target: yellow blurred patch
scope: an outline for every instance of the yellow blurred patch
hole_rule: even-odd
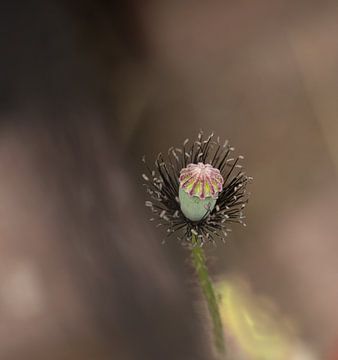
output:
[[[220,296],[220,309],[227,337],[231,343],[235,343],[246,356],[251,360],[291,360],[296,336],[290,323],[281,316],[277,311],[272,302],[268,301],[253,294],[245,281],[236,279],[224,281],[218,284],[217,291]]]

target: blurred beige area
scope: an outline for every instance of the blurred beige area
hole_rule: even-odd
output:
[[[279,309],[278,313],[293,321],[299,340],[309,353],[321,360],[334,360],[334,351],[338,346],[338,182],[338,3],[334,1],[244,0],[236,2],[215,0],[178,1],[148,0],[141,3],[133,1],[127,11],[129,21],[125,26],[130,30],[124,41],[138,44],[134,53],[126,51],[111,34],[109,14],[97,11],[97,32],[92,35],[90,26],[79,38],[79,47],[85,43],[100,69],[97,82],[103,79],[109,95],[105,100],[115,131],[114,144],[123,163],[124,170],[108,177],[115,185],[125,183],[125,173],[129,175],[128,185],[136,195],[124,198],[118,188],[112,196],[116,201],[117,221],[125,226],[126,203],[131,202],[140,234],[134,237],[131,229],[117,228],[128,241],[119,243],[114,254],[105,251],[103,264],[84,246],[75,245],[95,273],[93,277],[82,274],[76,257],[66,251],[68,243],[59,243],[65,223],[55,221],[62,207],[58,202],[60,191],[49,177],[52,193],[42,178],[48,170],[37,169],[35,160],[40,151],[27,145],[39,142],[16,137],[15,132],[2,131],[0,146],[0,228],[1,232],[0,279],[0,358],[5,360],[28,359],[68,360],[134,359],[135,352],[141,353],[142,345],[130,346],[128,334],[134,328],[133,315],[144,310],[145,314],[130,339],[147,337],[140,324],[158,324],[150,332],[158,348],[165,342],[167,357],[176,345],[183,359],[194,359],[187,349],[205,337],[202,328],[193,311],[195,295],[190,279],[191,271],[186,260],[187,255],[174,239],[160,248],[161,234],[144,224],[147,214],[135,204],[142,204],[143,198],[140,176],[142,169],[140,159],[144,153],[151,160],[159,152],[196,136],[199,129],[227,138],[240,154],[245,155],[245,168],[254,181],[250,188],[252,194],[247,211],[247,229],[235,227],[226,245],[208,249],[214,278],[239,276],[249,283],[255,295],[265,297]],[[110,287],[119,287],[107,275],[132,278],[136,290],[118,298]],[[142,304],[128,315],[126,328],[120,333],[119,324],[130,301]],[[128,253],[128,273],[124,274],[124,257],[121,265],[110,268],[109,257],[118,263],[121,254]],[[70,16],[71,27],[79,33],[86,22]],[[193,323],[185,328],[176,325],[183,317]],[[99,300],[83,290],[101,290]],[[102,289],[92,285],[102,278],[108,285]],[[76,237],[89,237],[85,226]],[[149,254],[138,268],[139,254]],[[150,352],[141,359],[159,359]],[[109,46],[116,47],[116,54],[109,54]],[[199,359],[209,359],[201,350]],[[83,202],[89,201],[84,188]],[[157,274],[159,263],[164,265]],[[154,291],[148,283],[156,284]],[[89,167],[88,173],[97,173]]]

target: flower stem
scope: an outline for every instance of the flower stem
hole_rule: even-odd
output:
[[[192,234],[192,242],[193,246],[192,251],[192,256],[193,264],[197,273],[200,285],[205,298],[207,302],[208,308],[212,322],[213,326],[213,330],[214,340],[217,351],[221,354],[225,354],[225,348],[223,327],[222,320],[220,314],[218,301],[215,292],[212,282],[209,276],[205,255],[203,250],[200,246],[199,241],[196,235]]]

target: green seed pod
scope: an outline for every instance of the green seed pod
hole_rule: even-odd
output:
[[[182,169],[180,173],[180,182],[179,197],[181,209],[186,218],[194,222],[197,222],[201,220],[214,209],[218,197],[218,193],[222,190],[222,186],[224,181],[218,169],[214,168],[209,164],[200,163],[196,164],[190,164],[185,168]]]
[[[212,211],[214,209],[217,199],[211,198],[213,197],[208,197],[202,200],[197,196],[191,196],[181,188],[179,190],[179,197],[181,210],[186,218],[194,222],[197,222],[203,219],[203,217],[207,215],[207,213]]]

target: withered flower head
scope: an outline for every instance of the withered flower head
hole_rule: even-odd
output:
[[[160,152],[155,162],[155,168],[151,169],[146,165],[147,173],[142,175],[147,192],[151,198],[145,203],[152,211],[155,216],[149,220],[157,222],[157,226],[165,226],[168,234],[176,233],[178,238],[185,243],[190,243],[193,234],[199,238],[201,244],[210,241],[215,242],[216,238],[221,238],[224,242],[227,235],[231,230],[230,223],[239,223],[245,226],[243,211],[248,200],[246,185],[253,178],[247,177],[239,163],[243,156],[231,157],[234,148],[229,146],[227,141],[221,145],[219,138],[215,139],[213,133],[204,140],[202,130],[198,135],[198,139],[189,145],[189,139],[185,140],[181,148],[169,148],[166,160]]]

